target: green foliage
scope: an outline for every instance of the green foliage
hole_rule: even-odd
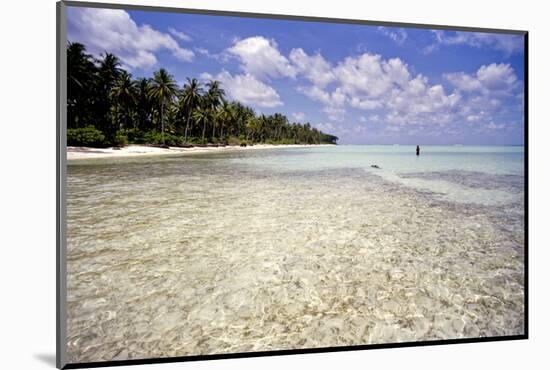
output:
[[[123,147],[124,146],[128,144],[128,138],[123,132],[119,131],[115,136],[115,138],[113,144],[115,146]]]
[[[284,145],[305,144],[320,144],[320,142],[318,142],[298,141],[292,138],[282,138],[278,140],[270,139],[265,140],[266,145],[267,144],[276,145]]]
[[[235,101],[228,101],[220,81],[211,80],[203,86],[197,79],[190,79],[180,88],[172,76],[163,68],[153,74],[152,78],[133,79],[131,75],[120,67],[119,58],[106,52],[97,59],[86,53],[85,45],[70,42],[67,47],[67,93],[68,145],[102,146],[134,144],[166,144],[172,146],[179,146],[187,143],[194,144],[216,143],[233,145],[261,143],[282,144],[305,144],[336,143],[339,138],[322,132],[308,123],[291,123],[285,115],[278,113],[270,115],[257,115],[252,108]]]
[[[159,145],[163,143],[170,146],[179,146],[183,144],[183,138],[179,136],[168,133],[164,133],[164,143],[163,140],[163,135],[159,132],[153,131],[149,131],[144,134],[142,139],[143,143]]]
[[[215,137],[211,139],[211,142],[215,144],[222,144],[227,145],[228,143],[226,138],[217,138]]]
[[[138,129],[123,129],[118,131],[117,135],[120,135],[125,137],[127,141],[126,145],[127,143],[138,144],[142,144],[146,143],[143,139],[143,132],[142,132]]]
[[[86,126],[82,128],[67,129],[67,145],[72,146],[104,147],[109,145],[104,134],[93,126]]]
[[[201,144],[202,142],[202,138],[198,137],[191,137],[187,139],[187,143],[194,144]]]
[[[230,136],[227,140],[227,144],[230,145],[240,145],[243,140],[239,139],[240,138],[234,136]]]

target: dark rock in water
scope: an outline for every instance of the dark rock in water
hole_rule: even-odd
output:
[[[193,148],[194,146],[195,145],[187,144],[182,144],[181,147],[184,148]]]
[[[218,147],[218,144],[210,143],[206,144],[207,147]]]
[[[382,168],[377,165],[371,165],[372,168],[380,169]]]
[[[113,146],[113,150],[120,150],[123,148],[119,146],[115,146],[114,148]]]
[[[170,147],[169,145],[165,144],[152,144],[149,146],[154,147],[166,149],[169,149]]]
[[[194,144],[195,147],[206,147],[206,144]]]
[[[245,147],[248,145],[245,143],[241,143],[240,145],[241,147]]]

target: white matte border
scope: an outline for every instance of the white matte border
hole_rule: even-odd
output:
[[[2,204],[3,226],[1,235],[3,304],[2,308],[4,353],[1,365],[6,368],[52,368],[55,349],[55,110],[55,0],[50,0],[7,1],[3,6],[1,27],[2,35],[2,112],[2,141],[0,147],[2,162]],[[141,366],[140,369],[245,369],[316,368],[320,369],[351,368],[462,369],[495,368],[503,369],[536,368],[547,362],[546,349],[550,335],[548,313],[550,309],[547,287],[550,278],[546,264],[550,259],[546,212],[549,205],[548,145],[550,117],[545,109],[548,105],[550,76],[548,71],[550,31],[544,2],[463,0],[454,2],[393,0],[385,2],[363,2],[344,0],[331,2],[283,0],[260,2],[251,0],[201,1],[171,0],[131,0],[134,4],[272,13],[419,23],[429,23],[497,28],[526,29],[530,31],[530,190],[530,339],[526,341],[469,344],[306,355]],[[110,0],[111,4],[129,2]]]

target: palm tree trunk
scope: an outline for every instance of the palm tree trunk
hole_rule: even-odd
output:
[[[125,119],[124,128],[127,129],[129,128],[129,110],[126,110],[125,115]]]
[[[187,141],[188,129],[189,125],[190,115],[190,111],[187,117],[184,138],[184,142],[186,145]]]
[[[163,113],[164,102],[162,99],[161,104],[161,136],[162,144],[165,145],[164,134],[164,130]]]
[[[212,142],[215,136],[215,122],[213,119],[212,124],[213,128],[212,133]]]
[[[205,142],[205,138],[206,124],[206,120],[204,120],[203,125],[202,140],[203,145]]]

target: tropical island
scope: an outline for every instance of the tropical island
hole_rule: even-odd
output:
[[[308,123],[290,122],[284,114],[278,113],[268,115],[256,113],[253,108],[227,98],[220,81],[211,80],[203,84],[196,78],[188,78],[181,88],[164,67],[153,73],[151,78],[135,78],[121,66],[120,58],[110,53],[105,53],[98,59],[87,53],[85,44],[68,42],[67,50],[67,146],[72,147],[109,148],[119,149],[130,144],[163,149],[174,147],[180,148],[233,146],[244,147],[256,144],[287,145],[336,144],[338,137],[324,133]]]

